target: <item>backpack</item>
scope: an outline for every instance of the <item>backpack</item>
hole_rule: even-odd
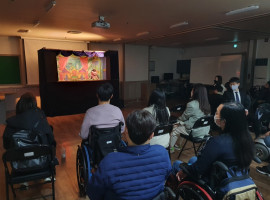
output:
[[[48,141],[47,134],[44,134],[39,131],[36,130],[37,125],[38,127],[39,121],[33,126],[35,127],[31,130],[20,130],[14,133],[11,138],[11,142],[10,146],[14,148],[18,148],[28,146],[38,146],[42,144],[48,144]],[[24,161],[12,162],[12,169],[16,171],[17,172],[28,170],[40,169],[46,167],[48,164],[47,160],[48,160],[47,156],[42,156],[44,157]]]
[[[256,192],[257,188],[254,182],[250,176],[249,175],[248,170],[240,170],[236,168],[238,167],[230,167],[228,171],[225,172],[225,177],[216,188],[217,199],[228,200],[255,200],[256,198]]]

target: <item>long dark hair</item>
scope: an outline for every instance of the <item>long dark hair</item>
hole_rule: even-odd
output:
[[[156,116],[156,119],[159,124],[167,124],[169,121],[169,115],[168,111],[166,107],[166,97],[164,92],[159,89],[155,89],[150,96],[149,100],[148,105],[149,106],[153,105],[154,107],[154,112]]]
[[[248,125],[244,107],[243,106],[243,105],[235,102],[231,102],[229,103],[225,103],[222,108],[220,112],[221,119],[226,120],[225,127],[223,131],[231,135],[233,142],[233,144],[235,155],[237,159],[238,166],[242,169],[246,169],[250,167],[251,162],[254,157],[254,144],[251,136],[248,130]]]
[[[222,76],[218,75],[215,77],[219,80],[217,80],[217,84],[220,85],[222,84]]]
[[[209,114],[211,112],[210,105],[208,99],[207,91],[204,85],[200,84],[195,84],[193,87],[193,93],[192,100],[197,100],[199,103],[199,107],[201,111],[205,114]]]

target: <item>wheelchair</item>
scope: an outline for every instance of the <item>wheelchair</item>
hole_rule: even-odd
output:
[[[265,103],[260,105],[259,106],[256,111],[255,115],[254,130],[257,137],[257,139],[255,141],[255,146],[256,156],[260,158],[260,160],[265,161],[266,161],[269,159],[270,155],[270,147],[268,147],[265,143],[263,138],[258,137],[260,135],[264,134],[268,131],[270,131],[269,127],[270,125],[270,104]]]
[[[224,163],[217,161],[213,165],[211,172],[210,178],[207,182],[202,179],[196,179],[186,168],[187,164],[185,163],[180,164],[180,167],[184,172],[188,176],[180,182],[172,178],[167,181],[166,185],[172,189],[176,195],[176,200],[233,200],[238,198],[235,197],[238,195],[248,191],[248,195],[253,196],[253,198],[244,198],[246,199],[250,199],[263,200],[262,194],[258,190],[256,186],[252,180],[249,176],[247,170],[247,174],[243,175],[242,177],[249,180],[248,185],[244,187],[238,182],[234,183],[238,186],[234,190],[230,190],[230,193],[225,194],[221,193],[222,189],[221,188],[222,184],[227,183],[225,184],[231,183],[227,179],[225,180],[224,172],[226,175],[228,171],[231,174],[231,168],[228,168]],[[238,180],[238,177],[233,177],[232,175],[231,180],[235,181]],[[241,190],[238,190],[238,187],[241,188]],[[241,197],[238,199],[242,199]]]
[[[91,140],[87,139],[82,141],[81,145],[78,145],[77,153],[76,158],[76,168],[77,180],[79,189],[79,193],[81,197],[86,195],[86,188],[87,184],[91,178],[93,172],[96,170],[99,163],[107,154],[115,151],[122,146],[125,146],[124,142],[121,139],[121,126],[124,124],[121,122],[117,126],[110,128],[98,128],[95,126],[91,126],[90,129],[91,136]]]

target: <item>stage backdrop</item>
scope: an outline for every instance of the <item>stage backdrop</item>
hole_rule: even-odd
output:
[[[39,59],[39,76],[40,88],[41,106],[47,116],[67,115],[72,114],[85,113],[86,110],[91,107],[97,105],[96,88],[100,85],[106,82],[110,82],[113,85],[114,89],[112,104],[119,106],[119,81],[118,58],[118,51],[109,51],[98,54],[98,52],[76,51],[68,51],[49,49],[42,49],[38,51]],[[93,70],[95,73],[93,76]]]

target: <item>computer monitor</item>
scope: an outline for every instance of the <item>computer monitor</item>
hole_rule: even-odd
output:
[[[170,81],[168,80],[173,80],[173,73],[164,73],[164,80]]]
[[[159,82],[159,76],[151,76],[151,83],[154,83],[158,84]]]

